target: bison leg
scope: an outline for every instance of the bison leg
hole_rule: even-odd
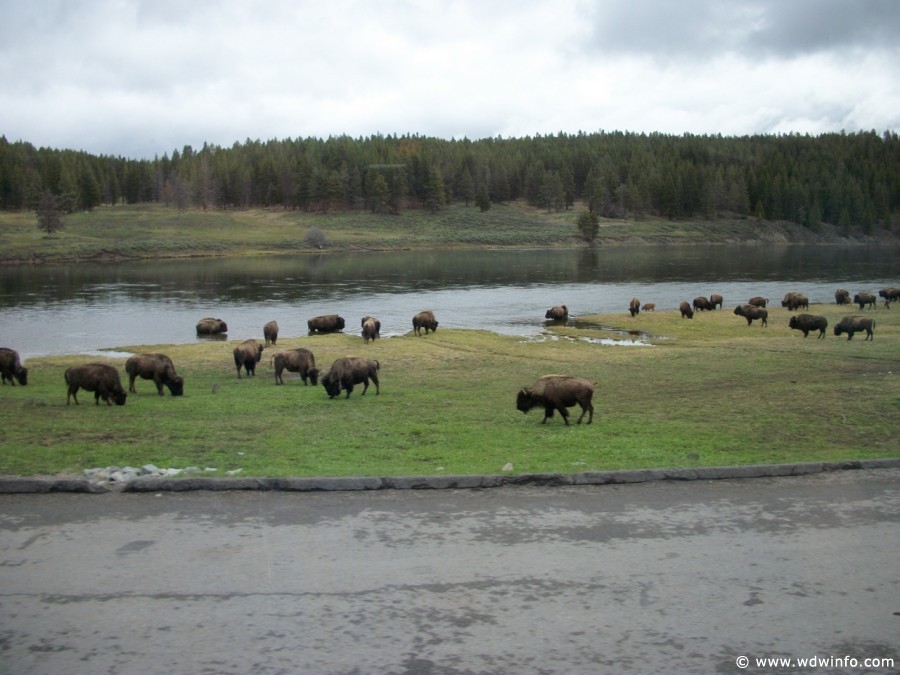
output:
[[[565,406],[560,405],[556,408],[559,410],[560,414],[563,418],[566,425],[569,426],[569,414]]]
[[[545,424],[548,419],[553,417],[554,412],[556,408],[552,405],[545,405],[545,415],[541,423]]]
[[[866,329],[867,331],[867,336],[864,341],[874,341],[874,334],[872,330],[870,329]]]
[[[590,401],[586,401],[578,403],[582,409],[582,413],[578,420],[578,424],[581,424],[583,418],[585,414],[589,412],[589,420],[587,424],[591,424],[593,416],[593,407]]]
[[[377,377],[378,376],[373,373],[371,376],[372,382],[375,384],[376,388],[376,395],[379,395],[380,391],[380,387],[379,382]]]
[[[70,401],[70,397],[75,400],[76,405],[80,405],[77,398],[77,393],[78,387],[73,387],[69,386],[67,393],[67,407]]]
[[[163,387],[163,383],[160,377],[158,375],[154,377],[154,382],[156,385],[158,391],[158,395],[160,396],[164,396]]]
[[[135,387],[134,384],[137,376],[136,372],[135,374],[130,374],[129,377],[130,378],[129,385],[129,391],[132,393],[136,393]]]

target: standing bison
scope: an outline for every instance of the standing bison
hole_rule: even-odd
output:
[[[105,363],[91,363],[84,365],[71,367],[66,370],[64,376],[67,387],[67,406],[72,398],[78,406],[77,392],[79,388],[94,392],[96,406],[101,398],[110,406],[113,402],[120,406],[126,403],[127,393],[123,389],[117,369]]]
[[[713,309],[709,301],[706,297],[700,296],[694,299],[692,304],[694,311],[704,311]]]
[[[865,292],[857,293],[853,298],[853,303],[859,305],[860,310],[863,310],[867,305],[873,309],[876,309],[877,298],[873,293]]]
[[[768,313],[766,308],[754,306],[749,304],[735,306],[734,314],[746,318],[749,327],[751,325],[753,320],[759,319],[762,326],[767,326],[767,319]]]
[[[790,311],[794,311],[801,308],[805,309],[809,309],[809,301],[807,296],[798,292],[788,292],[784,297],[782,301],[782,307],[786,307]]]
[[[766,307],[769,299],[761,296],[755,296],[750,298],[746,304],[759,307]]]
[[[345,326],[345,322],[343,318],[336,314],[324,315],[315,317],[308,320],[308,334],[312,335],[317,333],[322,334],[337,332],[343,330]]]
[[[207,317],[202,319],[197,323],[196,328],[197,335],[222,335],[228,332],[227,324],[223,320],[214,318]]]
[[[884,307],[889,310],[891,301],[900,300],[900,288],[888,287],[889,288],[880,289],[878,295],[884,299]]]
[[[373,341],[380,337],[380,329],[381,325],[380,321],[375,318],[370,316],[366,316],[361,319],[362,336],[366,344],[371,340]]]
[[[837,305],[851,304],[851,300],[850,295],[848,290],[841,288],[836,289],[834,296]]]
[[[709,300],[710,308],[709,306],[709,310],[722,309],[724,301],[723,295],[714,293],[710,295]]]
[[[631,317],[634,317],[640,312],[641,304],[638,298],[633,297],[629,304],[629,310]]]
[[[159,395],[163,397],[163,385],[168,387],[172,396],[182,396],[184,391],[184,379],[176,371],[171,358],[166,355],[157,353],[133,355],[126,361],[125,370],[129,377],[129,390],[132,394],[136,392],[134,384],[137,377],[154,381]]]
[[[534,407],[543,407],[545,412],[542,424],[553,416],[554,411],[558,411],[568,426],[569,424],[567,408],[577,404],[582,408],[582,413],[578,420],[579,425],[585,414],[589,414],[588,424],[592,424],[593,412],[592,397],[594,390],[594,384],[585,379],[561,375],[545,375],[536,380],[534,384],[529,387],[524,387],[517,393],[516,408],[526,414]]]
[[[418,313],[413,317],[412,322],[414,333],[416,335],[421,335],[421,330],[424,329],[427,336],[428,331],[435,332],[438,326],[438,322],[431,310],[427,310]]]
[[[265,343],[265,347],[274,346],[277,342],[279,327],[276,321],[273,320],[266,323],[263,329]]]
[[[379,361],[358,357],[343,357],[334,361],[329,371],[322,376],[321,381],[329,397],[333,398],[339,395],[342,389],[346,391],[346,399],[351,395],[355,384],[364,383],[363,396],[367,392],[370,378],[376,387],[376,396],[381,392],[377,373],[380,368]]]
[[[679,306],[679,309],[681,314],[681,318],[685,318],[692,319],[694,313],[690,303],[686,301],[682,301]]]
[[[545,319],[555,321],[567,321],[568,317],[568,310],[566,305],[560,305],[549,308],[545,314]]]
[[[21,365],[19,354],[15,350],[8,348],[0,348],[0,377],[2,377],[2,383],[6,385],[7,379],[12,386],[15,386],[16,380],[23,386],[27,385],[28,368]]]
[[[789,328],[799,330],[803,332],[804,337],[808,337],[810,331],[818,330],[819,332],[817,339],[825,337],[828,323],[826,317],[817,315],[803,314],[790,317],[789,323]]]
[[[284,370],[298,373],[306,386],[310,379],[312,386],[317,384],[318,371],[313,353],[304,347],[278,352],[273,357],[276,385],[283,384],[282,374]]]
[[[238,378],[241,378],[241,369],[244,368],[248,376],[255,376],[255,369],[260,360],[264,348],[256,339],[247,339],[233,349],[234,362],[237,372]]]
[[[873,332],[875,325],[875,319],[861,317],[849,316],[843,318],[834,328],[834,335],[839,336],[846,332],[850,341],[855,333],[865,331],[867,335],[865,341],[874,340]]]
[[[647,312],[651,311],[655,311],[655,303],[644,303],[641,308],[641,310]]]

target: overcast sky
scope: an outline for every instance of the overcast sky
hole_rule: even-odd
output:
[[[874,130],[900,131],[900,0],[266,0],[0,0],[0,133],[11,141],[145,159],[204,142],[225,146],[248,139],[413,134],[451,138],[520,137],[537,134],[612,131],[742,134]]]

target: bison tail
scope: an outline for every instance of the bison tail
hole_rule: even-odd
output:
[[[378,360],[374,360],[375,365],[375,369],[376,371],[380,370],[380,364]],[[874,322],[873,325],[874,327]]]

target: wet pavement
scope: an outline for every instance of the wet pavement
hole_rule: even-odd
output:
[[[895,666],[869,672],[897,672],[900,659],[900,468],[833,472],[795,477],[557,487],[308,493],[265,491],[0,495],[0,673],[498,673],[739,672],[737,657],[749,657],[747,672],[774,672],[754,665],[757,657],[820,657],[893,658]],[[794,666],[782,672],[818,672]]]

